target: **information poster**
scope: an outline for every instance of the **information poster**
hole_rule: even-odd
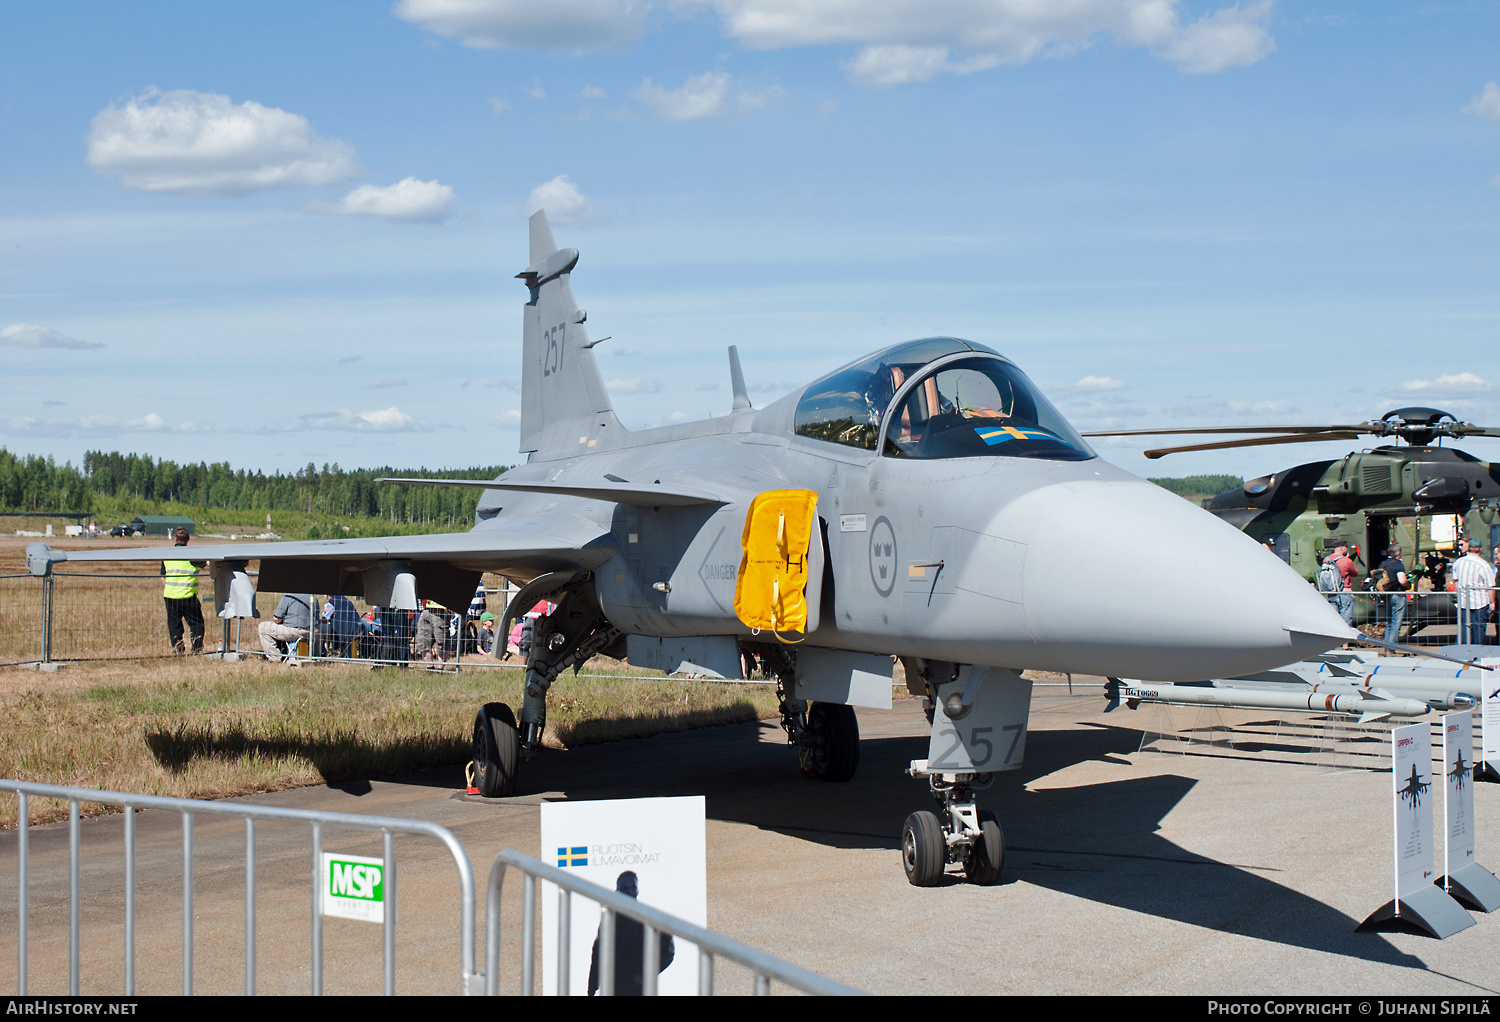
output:
[[[1431,885],[1434,877],[1432,761],[1430,731],[1427,722],[1395,728],[1392,732],[1393,750],[1393,799],[1394,805],[1396,897],[1397,901]]]
[[[544,803],[541,807],[542,860],[610,890],[630,894],[642,902],[700,926],[707,926],[705,803],[703,796]],[[571,900],[568,974],[570,995],[594,995],[599,981],[595,952],[602,914],[597,904],[574,894]],[[659,939],[658,993],[665,995],[696,995],[698,980],[698,952],[694,944]],[[615,990],[617,994],[640,993],[643,932],[639,926],[617,917]],[[541,883],[544,993],[558,994],[559,889],[551,883]]]
[[[1481,739],[1484,761],[1491,770],[1500,772],[1500,670],[1481,672],[1481,690],[1483,694],[1481,713]],[[1495,660],[1487,660],[1483,663],[1491,664],[1500,663]]]
[[[1475,843],[1473,823],[1473,755],[1472,716],[1470,711],[1464,710],[1443,715],[1443,758],[1445,765],[1444,827],[1445,839],[1444,874],[1450,878],[1460,869],[1475,861]]]

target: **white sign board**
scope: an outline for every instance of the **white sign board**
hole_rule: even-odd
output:
[[[628,891],[633,884],[638,900],[700,926],[707,926],[705,803],[703,796],[543,803],[541,807],[542,860],[610,890]],[[571,897],[568,992],[574,995],[589,995],[597,991],[597,964],[593,959],[602,915],[598,904],[576,895]],[[696,995],[698,980],[698,950],[685,941],[661,942],[658,994]],[[640,993],[641,982],[641,929],[617,916],[615,993]],[[541,886],[544,990],[549,996],[558,993],[559,888],[545,881]]]
[[[1473,744],[1471,711],[1464,710],[1443,715],[1443,760],[1445,764],[1444,828],[1445,840],[1444,874],[1450,878],[1460,869],[1475,861],[1475,839],[1473,821]]]
[[[326,915],[380,923],[384,923],[385,891],[382,859],[324,852],[322,856],[322,913]]]
[[[1395,896],[1398,901],[1421,889],[1430,888],[1434,875],[1433,834],[1433,775],[1429,726],[1426,722],[1393,728],[1393,788],[1395,847]]]
[[[1434,515],[1431,519],[1430,533],[1433,543],[1443,549],[1455,547],[1460,530],[1460,515]]]

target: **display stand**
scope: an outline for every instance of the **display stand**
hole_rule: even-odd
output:
[[[1432,790],[1435,786],[1429,725],[1424,722],[1392,729],[1392,791],[1394,851],[1394,898],[1370,915],[1356,929],[1365,932],[1395,921],[1415,926],[1441,940],[1475,924],[1475,920],[1444,890],[1434,885]]]
[[[1476,839],[1474,803],[1472,715],[1469,710],[1446,714],[1442,717],[1444,778],[1444,876],[1435,881],[1436,885],[1467,907],[1488,913],[1500,908],[1500,882],[1475,859]]]

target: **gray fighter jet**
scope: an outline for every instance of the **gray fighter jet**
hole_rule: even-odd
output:
[[[779,679],[783,725],[809,771],[834,782],[852,777],[858,762],[858,726],[852,706],[890,707],[894,656],[933,720],[928,755],[907,772],[927,780],[941,812],[913,812],[903,830],[904,862],[911,883],[932,886],[956,862],[978,883],[997,880],[1005,848],[997,819],[975,806],[974,785],[1023,763],[1030,697],[1026,669],[1169,681],[1233,677],[1304,659],[1355,636],[1321,596],[1261,545],[1202,509],[1103,461],[1011,360],[978,343],[939,336],[884,347],[758,410],[750,404],[735,348],[728,351],[734,404],[724,417],[652,429],[628,431],[613,412],[570,281],[579,252],[557,248],[544,213],[531,218],[524,315],[520,448],[528,461],[492,482],[428,481],[484,488],[474,528],[464,534],[193,547],[193,558],[209,561],[221,617],[248,615],[247,561],[258,558],[262,590],[343,593],[386,607],[414,606],[416,594],[463,606],[486,570],[524,583],[501,627],[545,597],[558,608],[535,625],[522,707],[487,704],[475,719],[474,762],[477,786],[489,797],[513,794],[520,762],[540,749],[548,689],[564,670],[600,652],[659,669],[738,678],[744,654],[752,654]],[[180,555],[172,548],[61,553],[38,543],[28,550],[31,571],[44,575],[59,560],[156,560]]]

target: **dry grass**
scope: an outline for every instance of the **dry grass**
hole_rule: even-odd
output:
[[[458,674],[329,664],[295,670],[254,660],[230,664],[189,658],[181,660],[75,664],[52,676],[14,668],[0,669],[0,722],[7,734],[0,751],[0,777],[181,797],[220,797],[313,784],[389,776],[466,761],[476,707],[490,700],[520,703],[521,671],[492,668],[465,670]],[[775,713],[775,690],[769,685],[691,681],[631,675],[609,661],[594,661],[586,672],[609,677],[564,677],[552,688],[546,744],[558,748],[762,718]],[[64,817],[65,805],[33,800],[34,821]],[[16,802],[10,798],[0,801],[0,827],[15,825]]]

